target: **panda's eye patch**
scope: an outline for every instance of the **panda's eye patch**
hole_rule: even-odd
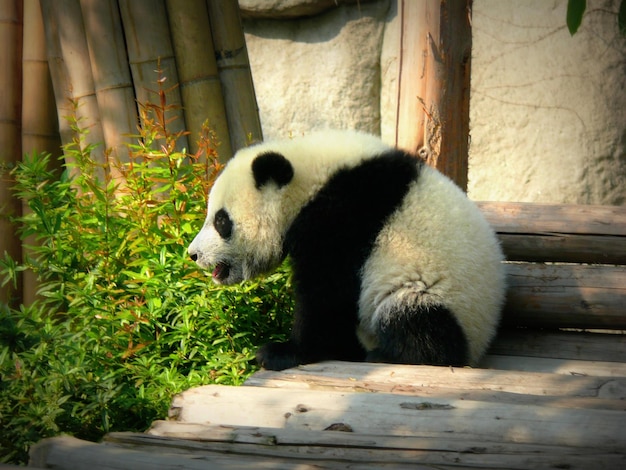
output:
[[[215,229],[218,233],[223,239],[227,239],[231,236],[232,232],[233,224],[226,210],[220,208],[215,215],[213,223]]]

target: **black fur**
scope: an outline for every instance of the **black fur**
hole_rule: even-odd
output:
[[[468,360],[467,339],[462,329],[450,311],[442,306],[437,305],[429,308],[421,306],[414,308],[406,308],[405,311],[391,312],[387,322],[379,324],[377,335],[380,346],[375,350],[370,352],[367,357],[367,361],[413,364],[449,365],[456,366],[466,365]]]
[[[360,291],[360,270],[370,254],[376,237],[388,219],[400,205],[410,186],[418,177],[422,163],[414,157],[397,150],[393,150],[374,158],[366,160],[357,166],[339,170],[307,205],[301,211],[287,233],[284,245],[285,251],[291,255],[293,265],[296,300],[295,318],[290,340],[286,343],[265,345],[257,352],[257,360],[264,368],[279,370],[301,364],[331,359],[356,361],[366,359],[366,353],[356,337],[358,300]]]
[[[215,229],[222,238],[226,240],[229,239],[232,234],[233,223],[227,211],[222,208],[216,212],[213,223]]]
[[[266,152],[257,156],[252,163],[252,168],[256,189],[260,189],[266,184],[271,181],[275,182],[279,188],[289,183],[292,179],[294,174],[292,165],[282,154],[275,152]]]

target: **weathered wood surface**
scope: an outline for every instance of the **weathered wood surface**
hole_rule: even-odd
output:
[[[583,265],[573,264],[521,264],[509,263],[507,267],[507,281],[508,287],[507,300],[504,310],[504,322],[509,325],[522,326],[535,326],[555,328],[626,329],[626,266]]]
[[[427,397],[384,393],[341,392],[325,390],[289,389],[258,387],[237,387],[205,386],[188,390],[174,399],[172,406],[172,417],[181,422],[238,426],[262,426],[284,429],[323,431],[334,424],[341,423],[356,433],[397,436],[447,437],[498,442],[569,446],[590,446],[612,452],[620,452],[626,448],[626,433],[621,432],[626,421],[626,411],[527,405],[431,396]]]
[[[296,369],[281,372],[259,371],[246,382],[247,386],[315,390],[329,390],[351,392],[370,392],[479,401],[531,405],[545,405],[553,407],[626,410],[626,377],[595,377],[579,375],[568,375],[539,372],[528,372],[481,369],[375,364],[349,364],[331,361],[303,366]]]
[[[171,468],[233,470],[270,469],[398,469],[402,468],[425,469],[548,469],[561,468],[586,470],[602,464],[604,469],[622,468],[626,459],[621,455],[590,447],[575,449],[559,446],[494,443],[482,440],[462,441],[450,438],[363,436],[345,432],[321,431],[300,431],[253,427],[217,426],[184,423],[156,422],[152,432],[173,436],[174,438],[146,434],[116,433],[108,435],[104,446],[68,437],[53,438],[40,443],[36,453],[39,460],[33,462],[54,468],[80,470],[90,470],[94,468],[147,470]]]
[[[480,209],[497,232],[502,243],[507,259],[517,261],[552,261],[585,263],[626,264],[626,206],[614,206],[514,203],[478,202]]]
[[[560,331],[556,330],[548,331],[529,329],[512,329],[499,332],[488,353],[500,355],[576,360],[587,362],[591,361],[612,362],[617,365],[626,363],[626,336],[619,334],[567,331]]]

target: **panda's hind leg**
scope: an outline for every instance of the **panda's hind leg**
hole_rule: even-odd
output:
[[[444,306],[440,304],[416,304],[408,305],[397,305],[392,307],[379,317],[375,329],[378,346],[368,353],[367,360],[371,362],[384,362],[393,363],[462,366],[468,364],[468,346],[465,334],[452,313]]]

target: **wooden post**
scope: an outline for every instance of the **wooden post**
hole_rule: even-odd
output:
[[[469,99],[471,44],[471,12],[472,0],[401,0],[399,6],[401,26],[401,46],[396,141],[396,145],[423,157],[432,165],[451,178],[463,189],[467,189],[467,164],[469,137]]]

